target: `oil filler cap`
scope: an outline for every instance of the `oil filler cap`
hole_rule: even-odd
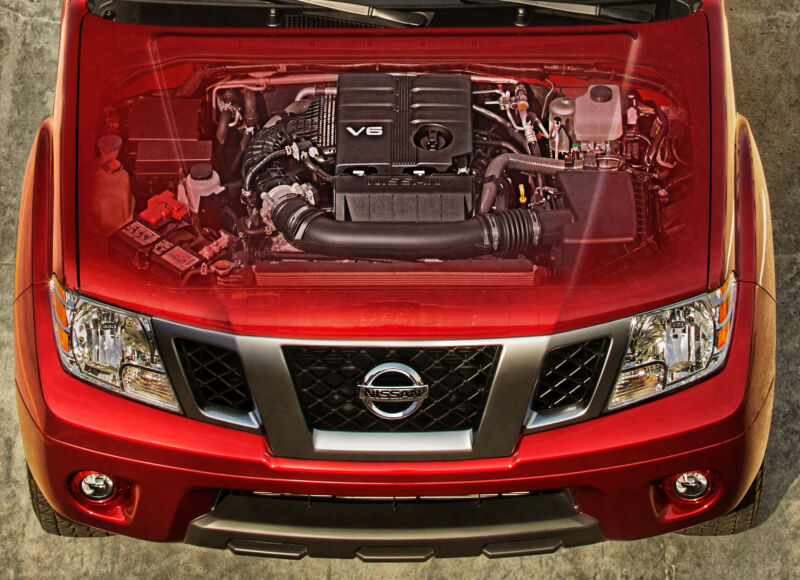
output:
[[[441,125],[437,124],[426,124],[416,131],[414,140],[417,147],[427,151],[438,151],[447,147],[453,141],[453,135],[448,129]]]

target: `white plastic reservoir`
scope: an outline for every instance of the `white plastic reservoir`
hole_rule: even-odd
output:
[[[93,190],[95,194],[95,201],[92,207],[93,220],[103,234],[109,235],[130,221],[133,217],[134,201],[131,191],[129,175],[117,158],[123,141],[118,135],[110,134],[100,138],[97,143],[100,155],[93,172]]]
[[[189,208],[192,213],[197,213],[199,208],[201,198],[222,192],[226,189],[221,186],[221,182],[220,177],[210,164],[197,164],[192,167],[189,175],[186,180],[186,189],[190,206]]]
[[[576,140],[583,142],[604,142],[621,138],[623,130],[621,102],[619,85],[591,85],[585,94],[575,99],[575,109],[574,126]]]

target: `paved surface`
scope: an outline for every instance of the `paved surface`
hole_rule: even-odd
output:
[[[774,0],[768,4],[750,0],[734,0],[728,3],[739,110],[749,118],[761,149],[770,187],[778,274],[779,313],[778,384],[768,456],[769,470],[765,486],[764,522],[755,530],[728,538],[691,538],[669,535],[636,542],[603,544],[565,550],[553,555],[492,561],[480,559],[432,561],[417,565],[308,560],[291,562],[235,557],[227,553],[179,545],[157,545],[120,537],[97,539],[62,539],[43,534],[30,509],[24,479],[24,457],[17,429],[13,389],[12,317],[10,300],[3,301],[0,320],[0,490],[0,577],[231,577],[274,576],[284,578],[372,577],[401,578],[412,576],[449,579],[479,577],[682,578],[697,576],[705,578],[800,577],[800,455],[796,447],[800,434],[800,323],[798,316],[800,289],[800,159],[796,137],[800,132],[800,34],[800,0]],[[60,0],[0,0],[0,259],[0,294],[11,297],[18,199],[27,153],[37,125],[51,111],[57,54]]]

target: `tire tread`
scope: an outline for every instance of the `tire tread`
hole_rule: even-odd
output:
[[[75,522],[57,513],[48,502],[28,470],[27,477],[33,510],[44,531],[50,534],[66,537],[102,537],[114,534]]]
[[[751,529],[757,525],[762,498],[764,473],[764,465],[762,464],[753,482],[739,505],[726,515],[690,527],[676,532],[684,535],[705,536],[712,536],[731,535]]]

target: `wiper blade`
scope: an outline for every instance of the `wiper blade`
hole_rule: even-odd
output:
[[[530,0],[497,0],[500,2],[522,5],[558,12],[608,19],[625,22],[640,23],[652,22],[652,15],[647,12],[623,7],[613,6],[605,6],[598,4],[584,4],[565,2]]]
[[[377,8],[336,0],[293,0],[298,3],[306,4],[327,9],[385,21],[405,26],[414,27],[421,27],[428,25],[429,19],[425,14],[417,12],[406,12]]]

